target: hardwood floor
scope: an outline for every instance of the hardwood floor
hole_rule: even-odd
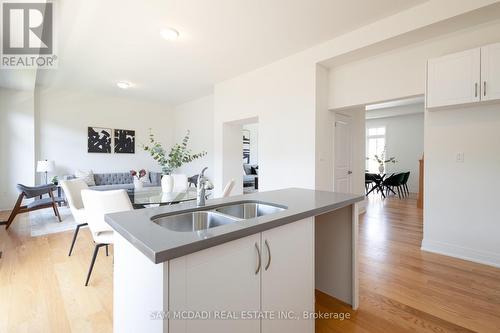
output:
[[[422,213],[416,206],[416,199],[400,200],[393,198],[383,200],[371,198],[367,212],[360,217],[360,309],[355,313],[349,306],[318,292],[317,297],[317,310],[324,312],[349,312],[352,318],[343,320],[316,320],[317,333],[332,332],[389,333],[406,332],[500,332],[500,269],[420,251],[420,244],[422,236]],[[112,332],[112,256],[107,257],[101,253],[97,260],[89,287],[83,287],[93,248],[91,237],[87,229],[82,229],[72,257],[67,256],[72,234],[68,232],[31,238],[28,217],[24,215],[13,223],[7,232],[0,226],[0,251],[4,252],[0,260],[0,332]],[[0,220],[7,218],[0,213]]]
[[[317,310],[328,312],[349,312],[352,316],[350,320],[317,320],[316,325],[316,332],[353,332],[374,333],[395,332],[500,332],[500,269],[426,252],[420,250],[422,235],[422,211],[416,207],[416,198],[401,200],[392,197],[384,201],[375,196],[370,199],[367,212],[360,217],[359,248],[360,274],[360,306],[357,312],[352,311],[349,306],[318,292],[317,297]]]
[[[67,232],[32,238],[27,213],[16,219],[8,231],[4,230],[5,225],[0,227],[0,249],[3,253],[0,263],[0,332],[112,332],[112,255],[106,257],[103,250],[96,260],[89,287],[84,287],[85,279],[94,246],[87,228],[81,230],[72,257],[67,256],[73,232]],[[1,221],[5,216],[0,216]]]

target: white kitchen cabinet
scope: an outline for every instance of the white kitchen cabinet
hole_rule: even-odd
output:
[[[285,332],[310,333],[314,332],[314,320],[302,320],[302,315],[303,311],[314,312],[314,218],[308,218],[234,241],[171,260],[169,264],[169,310],[171,314],[176,311],[209,311],[213,317],[213,311],[223,311],[241,315],[241,311],[273,311],[274,320],[265,319],[225,320],[216,319],[204,320],[169,320],[169,333],[222,333],[226,332],[251,333],[272,333]],[[288,319],[279,320],[278,316],[291,316],[293,311],[301,320]]]
[[[263,263],[262,276],[262,310],[289,316],[293,313],[299,320],[282,319],[262,320],[262,333],[273,333],[277,332],[298,333],[314,332],[314,320],[303,320],[303,311],[310,313],[314,311],[314,220],[311,218],[262,232]]]
[[[480,101],[481,87],[481,51],[479,47],[475,49],[469,50],[433,59],[428,60],[427,69],[427,92],[426,96],[427,108],[439,107],[471,103]]]
[[[256,274],[259,258],[256,243],[260,250],[261,237],[259,233],[171,260],[169,264],[169,311],[236,311],[260,311],[260,270]],[[260,332],[260,320],[216,320],[212,318],[211,320],[169,320],[169,333],[216,333],[229,332],[256,333]]]
[[[500,99],[500,43],[485,46],[481,48],[481,100],[486,101]]]

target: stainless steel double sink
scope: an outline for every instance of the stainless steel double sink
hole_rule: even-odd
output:
[[[157,224],[170,230],[180,232],[190,232],[207,230],[216,227],[244,220],[277,213],[285,210],[286,208],[271,204],[256,202],[241,202],[239,203],[233,203],[216,207],[210,210],[204,211],[196,211],[171,215],[153,217],[152,221]]]

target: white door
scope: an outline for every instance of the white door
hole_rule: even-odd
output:
[[[258,266],[261,238],[260,234],[250,236],[175,259],[171,260],[169,264],[169,311],[222,311],[239,313],[243,311],[260,311],[260,270],[256,272]],[[256,333],[260,332],[260,320],[233,320],[226,318],[215,319],[212,312],[212,318],[208,320],[169,320],[169,333],[218,333],[229,332]]]
[[[263,249],[262,258],[262,311],[272,311],[276,316],[281,312],[281,316],[272,320],[262,320],[262,333],[276,333],[280,332],[295,333],[314,333],[314,320],[303,319],[303,311],[310,313],[314,312],[314,218],[309,218],[266,231],[262,233],[262,245]],[[299,320],[294,320],[294,316],[298,316]]]
[[[351,193],[351,176],[352,172],[351,168],[352,162],[351,131],[351,122],[350,117],[339,114],[335,114],[334,134],[334,189],[336,192]]]
[[[480,100],[481,87],[480,86],[480,49],[478,48],[429,60],[427,68],[427,92],[426,99],[428,108],[476,102]]]
[[[481,48],[481,78],[482,82],[481,87],[481,100],[489,100],[500,99],[500,43],[495,44],[489,45]]]

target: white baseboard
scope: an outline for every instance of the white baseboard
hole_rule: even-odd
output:
[[[461,259],[478,263],[500,268],[500,255],[495,253],[480,251],[468,248],[450,244],[436,241],[424,240],[422,242],[421,250],[431,252]]]

